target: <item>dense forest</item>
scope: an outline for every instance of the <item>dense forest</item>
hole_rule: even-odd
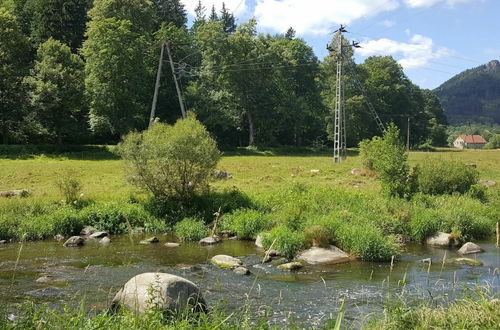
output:
[[[193,24],[188,27],[187,13],[179,0],[0,0],[0,134],[2,143],[116,143],[126,132],[144,129],[148,126],[161,47],[166,43],[173,62],[165,54],[162,68],[155,120],[171,123],[182,116],[174,82],[178,81],[186,109],[196,114],[222,147],[265,145],[325,145],[329,141],[335,92],[336,52],[332,51],[323,61],[318,60],[310,46],[296,35],[292,27],[285,34],[271,35],[258,33],[255,19],[237,24],[235,17],[223,6],[221,10],[206,8],[199,1]],[[366,104],[371,102],[384,123],[394,122],[405,131],[409,120],[411,127],[411,143],[416,146],[423,143],[446,145],[446,118],[438,98],[430,91],[421,89],[409,80],[398,63],[391,57],[371,57],[361,64],[355,64],[350,51],[345,53],[345,100],[348,146],[355,146],[361,140],[380,133]],[[339,36],[334,34],[331,43],[337,45]]]
[[[435,91],[441,102],[449,120],[453,125],[467,124],[471,122],[475,123],[490,124],[500,124],[500,61],[494,60],[488,63],[472,69],[467,70],[453,77],[438,87]]]

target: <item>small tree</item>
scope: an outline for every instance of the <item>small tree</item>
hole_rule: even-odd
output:
[[[368,168],[374,170],[379,174],[384,190],[391,196],[402,197],[409,198],[416,190],[416,181],[414,176],[411,172],[407,160],[407,154],[404,146],[400,139],[399,130],[394,124],[391,124],[384,133],[383,138],[375,137],[370,140],[365,140],[360,143],[360,152],[364,165]]]
[[[158,199],[171,198],[186,201],[190,199],[197,193],[206,189],[220,157],[216,144],[204,127],[192,114],[188,118],[178,120],[176,124],[172,126],[160,123],[156,123],[148,130],[141,133],[129,133],[118,146],[118,152],[127,163],[129,175],[129,181],[133,184],[152,193]]]

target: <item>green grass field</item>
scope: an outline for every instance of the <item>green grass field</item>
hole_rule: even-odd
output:
[[[231,180],[214,182],[213,186],[217,188],[233,187],[250,194],[273,190],[296,182],[319,186],[342,187],[372,191],[379,189],[379,183],[372,177],[351,175],[352,168],[362,168],[361,161],[353,150],[348,160],[334,165],[331,156],[326,152],[299,152],[285,154],[279,151],[253,152],[242,151],[223,156],[218,168],[229,171],[233,176]],[[73,153],[26,156],[22,158],[3,158],[0,154],[0,190],[27,189],[32,193],[33,197],[60,198],[54,181],[68,170],[76,170],[83,184],[83,191],[86,196],[97,199],[113,199],[126,197],[133,192],[137,192],[135,188],[127,184],[124,175],[123,162],[110,153],[104,152],[98,154],[73,152]],[[475,163],[482,179],[500,181],[500,152],[495,150],[481,150],[459,151],[444,149],[437,152],[411,152],[409,158],[412,165],[429,160],[451,159],[466,163]],[[310,170],[320,170],[316,174]]]

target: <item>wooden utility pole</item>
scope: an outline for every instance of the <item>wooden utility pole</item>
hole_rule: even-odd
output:
[[[162,69],[163,58],[164,54],[165,43],[162,43],[161,48],[160,57],[158,65],[154,92],[152,105],[149,124],[150,128],[155,119],[155,115],[157,102],[159,88]]]
[[[172,57],[170,49],[170,42],[167,40],[165,44],[166,46],[168,56],[172,72],[173,78],[175,85],[179,102],[181,110],[182,118],[186,118],[186,112],[184,106],[183,98],[182,97],[181,92],[178,81],[174,66]]]

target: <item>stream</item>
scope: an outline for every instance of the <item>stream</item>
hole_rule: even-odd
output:
[[[282,324],[292,317],[300,326],[319,326],[331,317],[335,318],[343,299],[346,305],[344,320],[355,327],[382,310],[388,297],[402,296],[413,301],[429,299],[446,302],[475,285],[488,286],[493,293],[498,293],[500,286],[500,251],[493,240],[476,241],[486,252],[466,256],[482,261],[484,266],[462,266],[442,264],[443,257],[449,258],[459,256],[456,249],[433,248],[418,244],[408,244],[400,258],[391,266],[390,262],[381,263],[356,261],[340,264],[321,266],[307,266],[297,271],[290,272],[282,271],[269,264],[261,264],[263,250],[258,248],[250,241],[227,240],[218,245],[205,247],[194,243],[187,243],[175,248],[168,248],[162,245],[168,241],[172,241],[172,236],[158,235],[161,243],[148,245],[137,244],[144,236],[110,236],[112,243],[108,245],[100,245],[97,240],[88,240],[82,248],[64,248],[62,242],[51,240],[0,245],[0,309],[16,314],[16,305],[28,299],[56,308],[64,303],[78,304],[85,298],[87,307],[98,311],[106,309],[120,286],[136,275],[145,272],[166,272],[184,277],[192,281],[200,287],[207,302],[212,306],[222,302],[221,306],[230,312],[248,304],[256,311],[270,310],[270,321],[275,324]],[[210,264],[210,258],[218,254],[225,254],[240,258],[252,274],[248,276],[238,275],[231,271]],[[52,283],[40,283],[35,280],[44,275],[51,275]],[[432,258],[432,266],[419,261],[425,258]]]

